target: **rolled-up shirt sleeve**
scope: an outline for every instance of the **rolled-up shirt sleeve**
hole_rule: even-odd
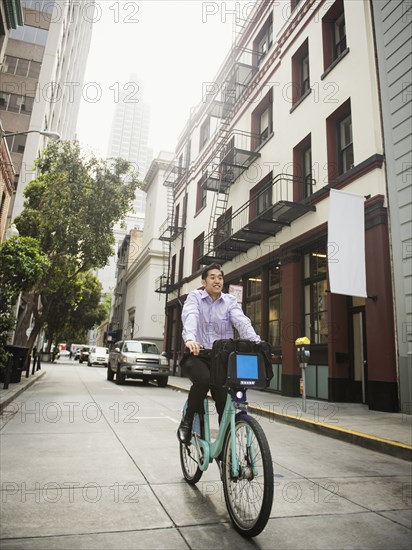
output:
[[[195,293],[190,293],[187,298],[184,304],[182,312],[182,322],[183,326],[182,335],[184,342],[190,341],[199,341],[197,332],[198,328],[199,318],[199,305],[197,297]]]

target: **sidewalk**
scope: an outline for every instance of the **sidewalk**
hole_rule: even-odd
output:
[[[43,369],[35,371],[33,375],[31,373],[27,379],[24,371],[22,374],[20,383],[9,383],[8,389],[3,389],[4,383],[0,381],[0,414],[6,406],[14,400],[14,399],[46,374],[46,370]]]
[[[256,416],[264,416],[274,420],[291,424],[300,428],[309,429],[319,433],[400,458],[412,461],[412,416],[400,413],[389,413],[370,410],[367,405],[356,403],[335,403],[306,399],[306,413],[302,409],[302,397],[288,397],[266,391],[248,390],[249,411]],[[187,378],[173,376],[169,378],[169,386],[177,390],[188,391],[191,384]]]
[[[270,418],[276,421],[288,423],[297,427],[311,430],[332,437],[407,460],[412,461],[412,416],[400,413],[389,413],[369,410],[367,405],[356,403],[333,403],[308,399],[306,401],[306,413],[302,409],[302,399],[284,396],[266,391],[248,390],[249,409],[254,416]],[[0,383],[0,412],[19,395],[46,374],[46,369],[41,369],[27,379],[23,373],[20,383],[11,383],[6,391]],[[169,376],[169,387],[178,391],[188,392],[191,382],[186,378],[175,376]]]

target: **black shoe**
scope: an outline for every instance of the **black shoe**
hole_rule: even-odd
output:
[[[185,444],[189,444],[191,440],[192,424],[193,420],[183,419],[181,422],[177,431],[177,435],[180,442]]]

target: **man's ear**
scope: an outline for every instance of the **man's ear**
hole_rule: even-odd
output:
[[[205,287],[206,285],[206,281],[203,279],[201,279],[201,283],[202,287]]]

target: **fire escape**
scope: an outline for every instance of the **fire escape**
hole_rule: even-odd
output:
[[[165,221],[159,229],[159,238],[163,243],[163,273],[156,279],[155,292],[168,294],[170,284],[170,260],[171,244],[174,239],[183,232],[183,228],[182,219],[178,212],[175,211],[175,191],[185,174],[185,168],[183,165],[183,158],[178,165],[175,160],[171,162],[165,175],[165,179],[163,184],[166,189],[167,217]]]
[[[211,243],[210,247],[199,261],[203,264],[230,261],[236,256],[263,242],[267,238],[274,235],[308,212],[316,210],[315,206],[301,202],[294,202],[292,196],[297,184],[304,190],[306,186],[306,194],[310,195],[314,181],[296,177],[286,174],[278,174],[259,192],[232,214],[221,216],[215,227],[205,238],[205,243]]]
[[[221,120],[218,136],[211,157],[205,165],[202,177],[202,184],[205,189],[214,192],[207,236],[204,241],[203,250],[203,257],[208,257],[214,248],[213,232],[227,210],[230,187],[239,177],[260,155],[252,150],[253,135],[249,133],[231,129],[230,125],[234,109],[240,99],[246,95],[249,85],[258,69],[254,52],[246,49],[240,50],[235,46],[231,51],[229,69],[219,83],[220,100],[214,98],[209,102],[208,111],[211,116],[218,116]]]

